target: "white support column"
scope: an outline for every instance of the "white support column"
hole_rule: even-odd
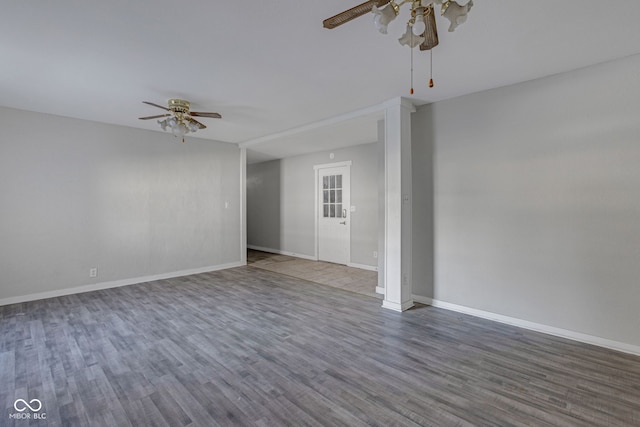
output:
[[[384,269],[385,281],[384,285],[385,295],[382,307],[398,311],[404,311],[414,306],[412,294],[412,231],[411,200],[412,196],[411,169],[411,113],[415,112],[415,108],[409,100],[400,97],[389,101],[385,105],[385,209],[384,228],[385,238]]]
[[[240,261],[242,265],[246,265],[247,261],[247,215],[246,202],[247,204],[246,195],[246,168],[247,170],[246,152],[246,148],[240,148]]]
[[[386,190],[385,167],[385,128],[384,119],[380,119],[377,124],[378,136],[377,150],[378,158],[378,167],[377,171],[378,177],[378,250],[378,257],[377,261],[378,267],[378,277],[376,289],[376,293],[384,294],[385,284],[385,235],[385,210]]]

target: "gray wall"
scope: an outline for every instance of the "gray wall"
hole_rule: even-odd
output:
[[[415,254],[414,265],[433,256],[434,272],[423,271],[421,279],[414,275],[416,294],[452,303],[640,346],[640,123],[640,55],[628,58],[530,82],[470,95],[424,107],[414,116],[414,163],[434,164],[434,250],[431,254],[427,245]],[[413,175],[425,183],[414,182],[415,201],[422,197],[421,212],[428,210],[430,176]],[[414,214],[414,230],[429,229],[429,214]]]
[[[329,158],[329,151],[248,165],[247,170],[247,241],[248,245],[313,257],[315,253],[314,243],[315,229],[314,203],[315,191],[315,176],[314,165],[332,163],[351,160],[351,204],[356,207],[356,212],[351,214],[351,263],[373,266],[377,266],[377,261],[372,255],[378,248],[378,152],[376,143],[372,143],[330,151],[335,155],[334,159]]]
[[[183,145],[167,134],[4,108],[0,108],[0,270],[0,299],[106,282],[240,262],[240,152],[236,145],[190,138]],[[98,278],[89,278],[89,268],[98,267]],[[229,208],[225,210],[224,201],[229,201]]]
[[[377,265],[378,269],[377,286],[377,292],[384,293],[385,281],[385,227],[386,201],[385,156],[385,120],[379,120],[377,124],[378,142],[377,146],[378,154],[378,243],[378,260]]]
[[[432,122],[431,106],[427,106],[412,115],[412,145],[411,149],[412,159],[412,222],[412,266],[413,294],[432,298],[434,293],[433,282],[434,265],[433,202],[433,137],[431,136]]]

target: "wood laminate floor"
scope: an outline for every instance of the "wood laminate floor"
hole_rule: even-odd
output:
[[[376,292],[378,272],[326,262],[308,260],[296,257],[253,250],[249,249],[247,253],[247,262],[250,266],[267,270],[291,276],[313,282],[381,299],[385,296]]]
[[[423,305],[402,314],[380,308],[379,300],[251,267],[240,268],[0,307],[0,426],[52,425],[75,426],[332,426],[546,426],[640,426],[640,358]],[[16,399],[40,399],[47,420],[17,420],[10,418]]]

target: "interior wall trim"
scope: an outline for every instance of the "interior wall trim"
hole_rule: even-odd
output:
[[[403,312],[409,309],[414,306],[414,301],[408,301],[401,304],[386,300],[383,300],[382,307],[388,309],[399,312]]]
[[[371,271],[376,271],[377,273],[378,269],[377,266],[373,266],[364,264],[348,262],[347,266],[350,267]]]
[[[185,276],[227,269],[237,267],[244,265],[241,261],[231,263],[185,270],[154,275],[98,283],[50,291],[0,299],[0,306],[63,296],[125,286],[153,281]]]
[[[290,256],[304,259],[308,260],[317,261],[317,257],[291,252],[270,248],[247,244],[247,248],[250,249],[265,252],[277,254]]]
[[[422,296],[414,295],[413,299],[417,302],[461,313],[523,328],[584,343],[593,345],[640,356],[640,346],[617,341],[573,331],[542,324],[521,319],[450,303]]]

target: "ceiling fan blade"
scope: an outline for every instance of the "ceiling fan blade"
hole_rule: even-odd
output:
[[[158,118],[171,116],[171,114],[164,114],[160,115],[158,115],[143,117],[138,118],[141,120],[146,120]]]
[[[389,3],[390,0],[370,0],[329,18],[325,19],[323,22],[323,28],[332,29],[361,16],[371,11],[373,6],[381,7]]]
[[[150,102],[146,101],[143,101],[143,103],[160,108],[165,110],[170,111],[169,108]]]
[[[437,29],[434,10],[433,5],[429,5],[429,13],[424,16],[425,27],[425,31],[422,35],[425,39],[423,43],[420,44],[420,51],[430,50],[439,44]]]
[[[223,117],[218,113],[208,112],[193,112],[194,111],[190,112],[191,117],[192,116],[199,117],[217,118],[219,119]]]
[[[189,122],[194,123],[198,125],[199,129],[205,129],[206,127],[205,125],[196,120],[186,116],[183,118]]]

